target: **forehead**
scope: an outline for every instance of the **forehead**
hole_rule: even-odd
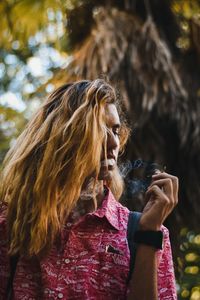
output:
[[[118,112],[116,106],[113,104],[106,104],[105,109],[105,118],[107,126],[111,126],[119,124],[120,126],[120,120]]]

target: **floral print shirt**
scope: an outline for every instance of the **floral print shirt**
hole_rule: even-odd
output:
[[[18,300],[52,299],[83,300],[119,300],[127,298],[128,285],[127,280],[129,272],[130,254],[127,239],[127,226],[129,210],[116,201],[110,190],[109,190],[103,201],[101,206],[95,211],[87,214],[79,218],[78,222],[72,223],[70,217],[67,221],[61,232],[61,243],[59,246],[55,243],[48,255],[44,258],[32,257],[31,259],[19,258],[17,265],[13,283],[13,299]],[[173,263],[168,229],[162,225],[161,229],[164,235],[164,245],[163,249],[157,251],[158,268],[157,272],[158,280],[158,294],[160,300],[172,300],[177,299]],[[7,254],[6,219],[6,213],[5,209],[0,214],[0,300],[5,300],[5,292],[10,271],[9,258]]]

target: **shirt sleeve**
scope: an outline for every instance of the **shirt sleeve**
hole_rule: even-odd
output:
[[[2,298],[0,299],[5,299],[4,296],[5,298],[6,289],[9,276],[10,269],[9,264],[8,249],[7,244],[6,225],[6,212],[5,207],[1,208],[0,206],[0,294]]]
[[[162,250],[158,251],[158,299],[161,300],[177,300],[176,284],[175,279],[174,268],[172,256],[171,246],[169,237],[169,233],[168,229],[164,226],[162,226],[161,229],[163,231],[164,241],[164,245]]]

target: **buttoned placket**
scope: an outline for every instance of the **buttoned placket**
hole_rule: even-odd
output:
[[[65,299],[64,294],[60,289],[59,282],[59,278],[62,274],[63,265],[64,266],[65,266],[70,263],[70,260],[71,259],[63,257],[65,256],[65,250],[67,246],[68,241],[73,227],[73,223],[69,222],[67,222],[65,226],[64,225],[61,231],[61,243],[59,243],[59,249],[57,252],[57,259],[56,263],[57,267],[57,272],[56,287],[55,292],[56,290],[56,299]],[[53,297],[52,299],[54,299]]]
[[[56,263],[58,267],[57,280],[56,286],[57,286],[56,290],[58,294],[57,295],[57,299],[64,299],[65,296],[64,295],[60,290],[59,281],[59,277],[60,275],[61,277],[63,268],[66,269],[67,266],[72,263],[72,260],[68,257],[66,257],[66,252],[68,241],[69,243],[70,236],[72,236],[75,229],[83,222],[85,222],[85,221],[90,214],[89,213],[79,218],[81,219],[79,219],[76,223],[71,222],[71,221],[69,218],[66,223],[63,227],[61,233],[61,243],[59,251],[59,256]]]

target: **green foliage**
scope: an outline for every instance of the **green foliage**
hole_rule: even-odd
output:
[[[0,165],[8,149],[17,136],[19,135],[23,127],[25,126],[26,120],[23,114],[23,113],[17,111],[9,107],[4,106],[0,105]]]
[[[183,228],[180,233],[181,241],[180,247],[181,255],[178,259],[178,266],[180,275],[178,279],[179,289],[179,299],[181,300],[185,299],[186,300],[200,300],[200,234],[194,231],[190,231],[186,228]]]
[[[199,15],[200,11],[200,4],[199,0],[194,0],[190,1],[186,0],[174,0],[172,6],[172,8],[176,14],[180,16],[181,18],[190,19]]]
[[[189,49],[191,45],[191,20],[199,20],[200,18],[200,1],[198,0],[173,0],[172,3],[172,9],[178,20],[179,25],[180,23],[180,27],[182,30],[181,35],[177,41],[177,46],[182,49],[185,50]]]
[[[18,47],[22,48],[26,47],[28,41],[30,37],[35,35],[39,31],[47,27],[47,25],[49,22],[49,14],[52,15],[52,12],[60,11],[64,12],[65,6],[65,1],[43,0],[40,1],[36,0],[17,0],[19,1],[11,0],[0,1],[0,16],[7,16],[4,18],[0,18],[0,46],[7,50],[11,50],[13,46],[15,47],[17,41]],[[48,38],[51,39],[50,35]]]
[[[63,63],[63,58],[62,45],[64,45],[64,26],[63,17],[65,1],[57,1],[49,0],[41,1],[19,0],[17,1],[8,0],[0,2],[0,14],[7,17],[0,19],[0,99],[1,106],[0,115],[0,164],[10,146],[23,129],[27,119],[30,117],[31,113],[45,95],[52,90],[53,86],[45,83],[53,76],[53,72]]]

